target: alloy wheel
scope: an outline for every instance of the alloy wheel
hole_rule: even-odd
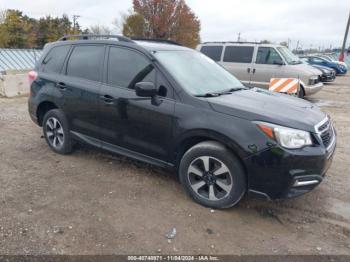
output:
[[[64,143],[64,131],[62,125],[58,119],[54,117],[51,117],[47,120],[46,125],[46,135],[49,142],[54,148],[58,149],[62,147]]]
[[[193,191],[199,196],[207,200],[213,201],[217,201],[223,199],[228,196],[232,189],[233,185],[233,178],[231,173],[227,166],[221,161],[213,157],[209,156],[202,156],[195,159],[190,165],[187,172],[189,183]]]

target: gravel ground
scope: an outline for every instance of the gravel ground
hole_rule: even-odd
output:
[[[208,209],[196,204],[186,196],[176,178],[169,172],[89,147],[79,146],[73,154],[68,156],[57,155],[50,151],[43,138],[41,129],[34,125],[29,118],[27,111],[27,98],[5,99],[0,97],[0,254],[131,254],[283,254],[350,254],[350,196],[349,192],[350,178],[350,76],[337,78],[336,82],[328,85],[319,93],[309,98],[331,116],[338,132],[338,145],[333,164],[324,182],[312,192],[296,199],[273,202],[244,199],[237,207],[222,211]],[[175,238],[170,241],[164,236],[175,227],[177,231]]]

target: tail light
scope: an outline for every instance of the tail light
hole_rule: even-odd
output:
[[[31,86],[33,82],[37,79],[38,75],[39,74],[35,71],[31,71],[28,73],[28,77],[29,83]]]

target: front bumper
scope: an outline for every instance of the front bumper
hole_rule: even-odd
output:
[[[320,91],[323,87],[323,83],[321,82],[318,83],[314,85],[303,85],[304,91],[305,91],[305,95],[311,95],[316,93]]]
[[[312,190],[320,184],[324,178],[327,171],[331,165],[336,146],[336,138],[334,138],[334,142],[328,150],[321,146],[306,147],[298,150],[289,150],[276,146],[270,148],[254,155],[245,160],[245,165],[247,169],[249,188],[249,192],[254,195],[262,196],[268,199],[279,199],[296,197],[306,193]]]
[[[322,75],[321,76],[321,82],[333,82],[335,80],[336,76],[335,74],[324,74]]]

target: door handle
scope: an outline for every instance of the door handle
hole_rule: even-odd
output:
[[[254,67],[253,72],[254,75],[256,71],[256,70]]]
[[[247,68],[248,75],[251,71],[251,68]]]
[[[62,82],[59,82],[55,85],[62,90],[65,90],[67,88],[66,84]]]
[[[104,95],[100,97],[102,101],[103,100],[106,104],[112,104],[114,101],[114,97],[113,97],[109,95]]]

